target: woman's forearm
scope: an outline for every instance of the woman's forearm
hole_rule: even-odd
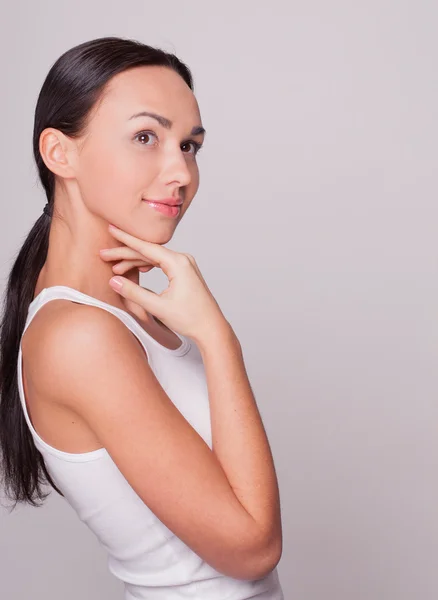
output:
[[[247,375],[240,343],[231,326],[227,323],[211,331],[198,344],[205,368],[209,398],[212,429],[212,450],[220,463],[235,494],[242,506],[260,527],[270,542],[281,554],[282,536],[279,491],[272,455],[266,434]]]

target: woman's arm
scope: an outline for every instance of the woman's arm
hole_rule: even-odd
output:
[[[266,507],[268,492],[266,468],[250,457],[260,455],[255,426],[250,423],[246,433],[241,422],[251,412],[243,410],[245,399],[238,386],[230,385],[231,395],[223,387],[223,379],[236,379],[237,348],[220,327],[210,327],[207,342],[201,345],[206,361],[211,397],[215,443],[226,468],[232,477],[233,490],[223,467],[215,453],[175,406],[157,379],[138,340],[120,319],[102,308],[66,302],[56,313],[56,319],[48,319],[33,357],[32,371],[38,381],[33,383],[41,396],[78,414],[89,427],[133,489],[154,514],[177,536],[204,560],[220,572],[239,579],[259,579],[271,572],[279,560],[278,532],[272,527],[271,514],[272,508]],[[241,430],[244,437],[242,448],[237,438]],[[227,451],[228,442],[234,447],[235,455]],[[253,443],[252,450],[245,445]]]
[[[282,533],[279,492],[277,479],[270,447],[247,375],[240,343],[231,327],[224,323],[223,327],[213,329],[198,345],[204,364],[207,380],[212,426],[213,451],[222,467],[235,494],[242,506],[258,525],[260,532],[260,543],[273,558],[275,564],[280,560],[282,549]]]

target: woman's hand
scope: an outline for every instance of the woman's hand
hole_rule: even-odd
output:
[[[162,321],[168,328],[197,341],[202,341],[205,336],[210,336],[214,328],[231,328],[201,274],[194,258],[190,254],[179,253],[160,245],[137,238],[120,229],[110,225],[109,230],[112,236],[126,246],[108,249],[101,253],[101,259],[111,261],[120,260],[118,271],[123,272],[135,266],[139,266],[139,270],[145,271],[157,267],[163,270],[169,281],[169,286],[159,294],[146,289],[124,277],[116,276],[123,284],[119,287],[110,280],[110,285],[122,296],[138,304]]]

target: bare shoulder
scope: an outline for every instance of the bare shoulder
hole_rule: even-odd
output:
[[[122,340],[129,341],[133,353],[144,361],[148,357],[139,341],[123,322],[107,310],[87,304],[76,303],[66,299],[56,299],[49,302],[40,309],[33,319],[22,340],[23,353],[31,357],[32,371],[37,372],[41,387],[46,388],[46,397],[52,397],[62,402],[63,395],[58,393],[64,388],[66,375],[74,373],[78,367],[83,372],[81,363],[84,356],[92,356],[112,349],[117,353],[117,347]]]

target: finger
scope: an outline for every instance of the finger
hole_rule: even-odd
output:
[[[139,260],[124,260],[112,266],[112,270],[117,273],[121,274],[135,267],[139,267],[142,271],[146,272],[154,268],[154,265],[145,265],[145,259]]]
[[[109,225],[109,232],[117,239],[133,249],[139,252],[153,264],[160,267],[169,279],[173,278],[175,275],[175,258],[179,254],[159,244],[157,244],[137,238],[118,228],[112,225]]]
[[[122,296],[135,302],[160,319],[161,318],[160,303],[162,302],[160,295],[137,284],[127,278],[120,276],[115,277],[121,284],[121,286],[114,284],[112,280],[109,281],[110,286]]]
[[[103,249],[99,251],[100,257],[104,260],[110,261],[124,259],[136,259],[143,260],[143,262],[147,262],[144,256],[140,253],[133,249],[126,246],[118,246],[120,247],[109,248]]]

